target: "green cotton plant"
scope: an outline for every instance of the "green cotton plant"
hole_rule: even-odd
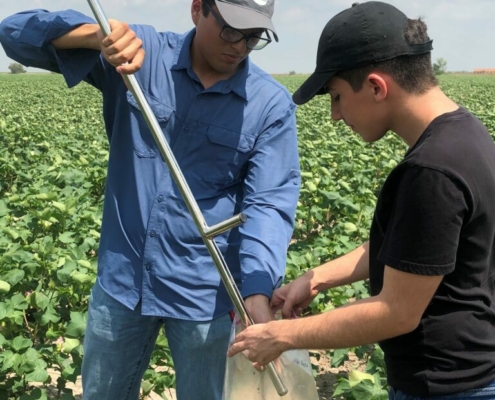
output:
[[[102,119],[100,93],[85,83],[68,91],[61,76],[53,74],[0,75],[0,139],[3,145],[0,149],[0,399],[46,399],[53,391],[58,399],[74,399],[76,394],[66,387],[80,376],[89,293],[95,279],[108,152],[107,140]],[[286,283],[312,268],[346,253],[367,240],[377,195],[386,177],[407,151],[405,144],[391,134],[375,144],[366,144],[343,124],[331,122],[328,96],[318,96],[313,102],[298,108],[297,118],[302,177],[302,188],[297,210],[295,228],[287,259]],[[333,366],[342,366],[351,350],[366,367],[364,371],[353,371],[339,379],[335,394],[350,399],[382,399],[386,390],[385,372],[381,350],[376,346],[363,346],[351,349],[329,350]],[[445,74],[440,77],[441,87],[456,101],[477,115],[494,135],[495,129],[495,77],[459,77]],[[164,390],[175,383],[173,364],[165,336],[161,333],[142,383],[142,398],[153,392],[166,399]],[[324,312],[369,295],[366,282],[359,282],[320,293],[305,311],[308,315]],[[293,93],[305,76],[296,75],[279,79]],[[57,371],[59,376],[54,382],[47,371]]]
[[[70,108],[77,106],[76,96],[68,98],[58,77],[45,76],[38,90],[34,79],[23,75],[22,79],[2,79],[2,118],[0,122],[0,134],[7,145],[0,151],[0,282],[4,282],[0,297],[0,398],[42,398],[47,396],[45,388],[34,387],[49,383],[57,392],[57,398],[69,399],[74,397],[66,387],[66,382],[75,382],[80,373],[83,334],[85,330],[87,303],[91,286],[95,279],[97,246],[101,221],[101,206],[106,152],[98,159],[105,147],[95,144],[83,144],[93,142],[95,133],[81,124],[81,132],[74,127],[68,111],[56,110],[57,103]],[[57,382],[52,382],[48,369],[58,371],[60,375]],[[84,152],[94,152],[91,164],[83,162]],[[99,171],[97,180],[93,178],[95,170]],[[47,113],[47,104],[53,109]]]
[[[47,387],[59,399],[75,399],[75,394],[66,386],[70,382],[75,383],[80,375],[89,296],[91,288],[95,280],[108,152],[108,146],[101,115],[101,97],[95,89],[85,83],[68,91],[60,75],[0,76],[0,137],[5,145],[0,150],[0,399],[39,399],[48,397]],[[167,345],[158,341],[151,366],[143,383],[143,395],[154,391],[163,394],[163,389],[173,385],[175,378]],[[58,372],[57,382],[52,382],[48,370]],[[166,367],[165,372],[154,372],[158,367]]]

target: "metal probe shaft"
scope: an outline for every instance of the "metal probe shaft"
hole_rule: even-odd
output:
[[[215,264],[228,293],[236,309],[242,320],[249,325],[255,324],[248,311],[227,265],[217,245],[213,239],[211,230],[207,225],[196,201],[169,146],[162,133],[161,128],[144,95],[135,76],[122,74],[127,87],[133,94],[147,124],[180,192],[204,242]],[[88,0],[89,5],[104,35],[108,36],[111,32],[111,27],[98,0]],[[273,362],[265,366],[279,396],[284,396],[289,392],[277,371]],[[241,214],[220,224],[221,228],[213,230],[218,234],[243,223],[246,219],[245,215]]]

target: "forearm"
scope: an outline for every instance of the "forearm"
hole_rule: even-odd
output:
[[[312,286],[319,292],[335,287],[367,279],[369,278],[369,243],[367,242],[351,252],[341,257],[331,261],[311,270],[307,273],[312,274],[311,280]]]
[[[273,331],[274,336],[279,338],[286,350],[293,349],[328,349],[347,348],[380,341],[409,332],[414,328],[409,322],[401,319],[396,310],[378,296],[362,300],[316,316],[302,318],[295,320],[284,320],[272,322],[269,329]]]
[[[56,50],[75,49],[87,49],[100,50],[100,44],[97,35],[100,27],[96,24],[84,24],[68,32],[62,36],[53,40],[52,44]]]
[[[314,316],[297,319],[288,319],[251,326],[237,335],[236,340],[229,351],[229,357],[248,349],[250,360],[265,365],[287,350],[294,349],[331,349],[346,348],[373,343],[409,333],[420,325],[422,316],[442,281],[443,276],[415,275],[385,266],[383,287],[379,295],[349,303],[345,306]]]
[[[78,30],[79,27],[88,26],[94,24],[94,20],[74,10],[69,10],[57,12],[51,12],[44,10],[31,10],[13,15],[0,22],[0,42],[4,48],[7,55],[11,58],[25,65],[62,73],[69,87],[73,87],[88,76],[98,61],[100,51],[87,48],[72,50],[55,49],[52,42],[65,37],[71,32],[85,32],[84,36],[91,36],[88,27]]]
[[[278,337],[280,342],[289,348],[346,348],[379,341],[411,332],[419,326],[423,314],[438,288],[443,278],[442,276],[416,275],[397,270],[386,266],[384,274],[384,282],[383,287],[379,295],[353,302],[331,311],[315,316],[292,320],[276,321],[269,326],[275,330],[274,337]]]

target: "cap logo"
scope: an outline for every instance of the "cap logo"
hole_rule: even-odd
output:
[[[266,5],[268,1],[269,0],[254,0],[254,2],[261,6],[266,6]]]

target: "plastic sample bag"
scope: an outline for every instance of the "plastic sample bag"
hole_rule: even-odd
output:
[[[288,393],[282,397],[278,394],[266,370],[262,372],[256,370],[251,362],[242,352],[227,360],[226,372],[223,396],[223,400],[319,400],[308,351],[306,350],[290,350],[282,354],[274,363],[277,371],[288,390]],[[235,332],[239,331],[240,323],[239,319],[236,317],[231,341],[233,342]]]

